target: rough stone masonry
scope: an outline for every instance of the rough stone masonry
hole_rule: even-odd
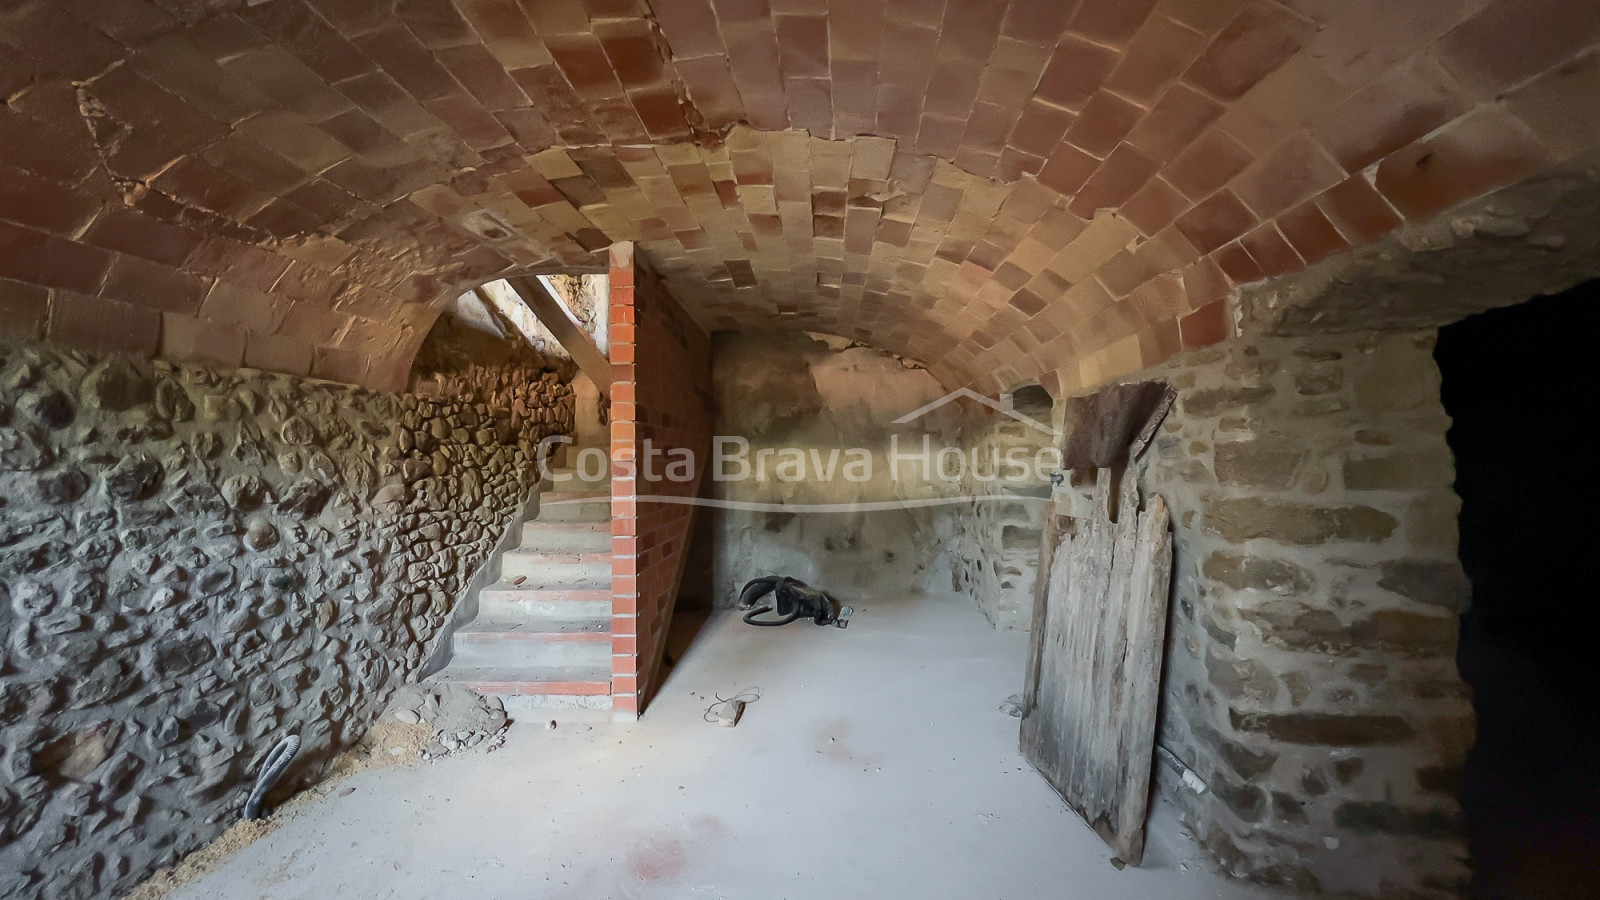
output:
[[[1143,491],[1163,496],[1173,509],[1176,557],[1160,737],[1212,790],[1197,796],[1168,779],[1166,785],[1211,853],[1234,875],[1331,893],[1389,897],[1449,897],[1464,891],[1468,874],[1456,779],[1475,730],[1470,695],[1454,664],[1459,619],[1469,591],[1456,555],[1456,499],[1431,331],[1238,338],[1142,374],[1171,381],[1179,396],[1139,474]]]
[[[572,392],[560,377],[526,356],[501,365],[459,367],[426,379],[427,393],[390,394],[245,370],[223,372],[115,357],[97,359],[36,344],[0,344],[0,745],[0,897],[60,900],[115,896],[218,835],[238,813],[250,773],[280,735],[299,734],[305,747],[285,782],[303,785],[372,724],[394,687],[416,670],[465,583],[535,487],[534,447],[543,436],[572,430]]]

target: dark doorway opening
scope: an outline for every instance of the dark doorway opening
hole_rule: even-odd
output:
[[[1600,481],[1589,468],[1588,430],[1596,381],[1596,336],[1600,334],[1600,280],[1561,293],[1478,315],[1441,329],[1435,355],[1441,370],[1443,404],[1453,420],[1447,439],[1456,458],[1456,491],[1462,499],[1460,558],[1472,585],[1472,608],[1464,615],[1458,662],[1475,695],[1479,732],[1463,773],[1462,796],[1473,857],[1475,898],[1592,898],[1600,885],[1600,599],[1596,578],[1600,576]]]

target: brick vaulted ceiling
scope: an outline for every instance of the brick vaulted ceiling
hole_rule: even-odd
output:
[[[508,271],[585,263],[610,241],[635,240],[708,329],[790,326],[854,337],[925,362],[947,382],[996,389],[1034,378],[1065,389],[1149,364],[1224,333],[1222,300],[1234,285],[1290,271],[1578,155],[1600,139],[1600,4],[1585,0],[307,0],[8,0],[0,20],[0,326],[85,346],[257,366],[382,387],[398,386],[444,299]]]

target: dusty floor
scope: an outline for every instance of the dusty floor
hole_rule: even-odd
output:
[[[997,708],[1019,685],[1026,635],[991,631],[975,607],[956,599],[919,598],[861,605],[848,631],[797,623],[781,629],[753,629],[730,615],[711,619],[640,723],[617,726],[577,710],[517,720],[505,748],[405,769],[366,772],[345,782],[349,792],[307,807],[277,830],[171,896],[185,900],[328,898],[725,898],[1083,898],[1087,900],[1275,897],[1214,875],[1174,825],[1158,819],[1144,868],[1117,871],[1103,845],[1017,755],[1017,721]],[[725,729],[701,720],[708,702],[753,686],[762,691],[737,728]]]

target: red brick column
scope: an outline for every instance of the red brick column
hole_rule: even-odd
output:
[[[636,454],[637,410],[636,398],[636,342],[633,243],[625,242],[612,245],[609,278],[610,304],[610,354],[612,363],[611,428],[612,504],[612,628],[613,640],[612,699],[614,715],[636,716],[641,708],[638,698],[638,618],[637,614],[638,528],[636,483],[632,473]]]
[[[622,717],[637,715],[659,685],[662,654],[691,533],[695,506],[680,502],[697,496],[709,450],[711,419],[709,338],[642,260],[635,260],[631,243],[619,243],[612,247],[610,273],[610,341],[613,381],[611,398],[613,666],[612,677],[613,712]],[[692,461],[688,478],[667,478],[667,463],[687,450]]]

